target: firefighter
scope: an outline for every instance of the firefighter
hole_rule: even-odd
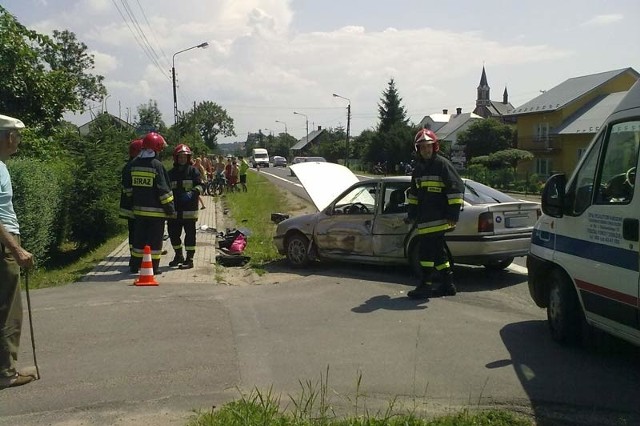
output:
[[[176,209],[176,217],[169,219],[167,223],[169,236],[175,253],[174,259],[168,264],[172,267],[178,266],[182,269],[189,269],[193,267],[193,259],[196,247],[196,222],[198,218],[198,199],[204,191],[201,172],[192,163],[192,152],[186,144],[179,144],[173,151],[173,167],[169,172],[170,181],[174,197]],[[184,257],[181,237],[183,228],[185,233],[184,246],[186,253],[186,258]]]
[[[132,188],[126,188],[123,186],[120,201],[120,217],[127,220],[128,228],[128,238],[130,254],[129,265],[130,270],[133,266],[133,257],[132,253],[133,249],[133,242],[135,227],[135,219],[132,206]],[[129,143],[129,158],[122,171],[122,181],[123,185],[130,170],[132,160],[138,156],[142,149],[142,139],[135,139]]]
[[[163,137],[155,132],[150,132],[143,139],[141,152],[131,163],[130,167],[124,178],[123,187],[132,194],[132,208],[135,220],[131,268],[131,273],[137,273],[141,264],[145,245],[150,245],[154,274],[158,275],[160,256],[161,258],[165,219],[175,216],[173,193],[170,186],[170,180],[167,172],[163,165],[156,157],[167,145]]]
[[[407,294],[410,298],[425,299],[434,296],[448,295],[452,296],[456,294],[456,288],[453,281],[453,275],[446,248],[445,233],[454,229],[458,220],[463,200],[464,184],[451,162],[440,154],[437,136],[430,129],[422,129],[415,135],[414,143],[417,159],[412,175],[411,186],[408,195],[409,206],[407,222],[414,223],[417,228],[421,275],[418,286]],[[433,279],[439,273],[442,279],[440,287],[432,289]]]

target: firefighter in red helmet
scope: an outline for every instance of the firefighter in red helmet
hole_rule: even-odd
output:
[[[446,248],[445,233],[455,228],[463,202],[464,184],[451,162],[440,154],[438,139],[435,133],[428,129],[422,129],[415,135],[414,143],[417,159],[412,175],[411,184],[408,194],[409,209],[407,221],[416,224],[419,241],[419,257],[421,274],[417,287],[406,294],[411,298],[426,299],[433,296],[456,295],[456,288],[453,282],[453,275]],[[437,275],[441,275],[441,285],[437,288],[432,288],[433,281]]]
[[[204,192],[201,173],[192,163],[192,152],[186,144],[178,144],[173,152],[173,167],[169,172],[170,181],[173,192],[176,210],[176,216],[169,219],[167,223],[169,236],[175,253],[174,259],[168,265],[172,267],[178,266],[182,269],[188,269],[193,267],[193,262],[196,246],[196,222],[198,218],[198,198]],[[186,258],[184,256],[181,237],[183,228],[185,233],[184,246]]]
[[[154,274],[158,274],[162,248],[165,220],[175,216],[174,199],[168,174],[162,163],[157,159],[157,155],[168,145],[162,136],[155,132],[150,132],[142,140],[142,149],[139,155],[131,161],[129,170],[123,177],[123,186],[125,190],[131,192],[133,214],[135,219],[135,228],[133,241],[132,258],[130,269],[132,273],[137,273],[141,264],[145,245],[150,245]]]
[[[133,214],[132,193],[132,188],[126,188],[123,186],[121,194],[119,216],[127,220],[128,228],[128,238],[130,254],[129,265],[130,269],[132,266],[132,259],[133,241],[135,229],[135,218]],[[125,177],[130,171],[131,164],[132,160],[138,156],[142,149],[142,139],[136,139],[130,142],[128,150],[129,152],[129,157],[126,164],[123,168],[121,176],[122,182],[125,182]]]

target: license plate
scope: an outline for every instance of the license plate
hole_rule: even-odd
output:
[[[515,228],[524,227],[528,226],[528,217],[511,217],[505,219],[505,227],[508,228]]]

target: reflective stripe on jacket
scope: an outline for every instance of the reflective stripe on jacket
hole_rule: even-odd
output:
[[[451,229],[447,221],[458,221],[460,210],[463,204],[464,183],[450,161],[438,154],[434,154],[431,159],[417,161],[412,174],[411,186],[408,195],[408,201],[409,207],[408,216],[417,223],[417,234],[436,234],[443,233]]]
[[[204,191],[202,183],[202,176],[198,169],[191,165],[180,166],[174,164],[174,167],[168,172],[175,201],[176,213],[176,219],[190,219],[197,220],[199,211],[198,206],[198,198]],[[185,193],[194,191],[194,196],[189,200],[184,199]]]
[[[160,161],[155,158],[144,158],[136,157],[130,164],[130,169],[123,177],[123,192],[131,192],[132,208],[134,216],[163,218],[175,217],[174,198],[173,193],[169,185],[169,178],[166,170]]]

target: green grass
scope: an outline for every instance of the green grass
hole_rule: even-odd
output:
[[[53,266],[46,268],[40,268],[34,271],[29,271],[29,289],[53,287],[64,285],[75,282],[94,269],[95,266],[102,261],[127,238],[127,233],[122,233],[111,238],[106,242],[94,250],[84,253],[78,253],[75,249],[70,249],[61,255],[66,260],[59,262],[59,266]]]
[[[465,409],[460,412],[436,417],[418,413],[418,406],[423,402],[412,398],[408,408],[402,407],[397,398],[389,402],[386,409],[373,413],[366,407],[366,395],[362,394],[360,388],[362,376],[358,375],[355,398],[345,397],[353,408],[353,413],[345,416],[336,415],[331,395],[337,394],[329,389],[328,382],[329,367],[316,384],[310,381],[300,382],[301,390],[300,394],[295,396],[289,395],[284,402],[280,395],[275,395],[272,389],[262,392],[256,389],[248,394],[241,394],[239,399],[226,404],[218,409],[197,412],[189,419],[188,426],[251,426],[255,425],[274,426],[429,426],[530,426],[534,424],[531,420],[505,410],[475,410]]]
[[[280,212],[287,212],[297,207],[292,205],[280,189],[266,178],[258,173],[248,173],[247,192],[235,192],[225,194],[222,198],[223,207],[227,208],[236,228],[247,228],[251,233],[244,253],[251,257],[251,265],[260,273],[264,264],[283,257],[277,253],[273,240],[276,226],[271,220],[271,213]]]

